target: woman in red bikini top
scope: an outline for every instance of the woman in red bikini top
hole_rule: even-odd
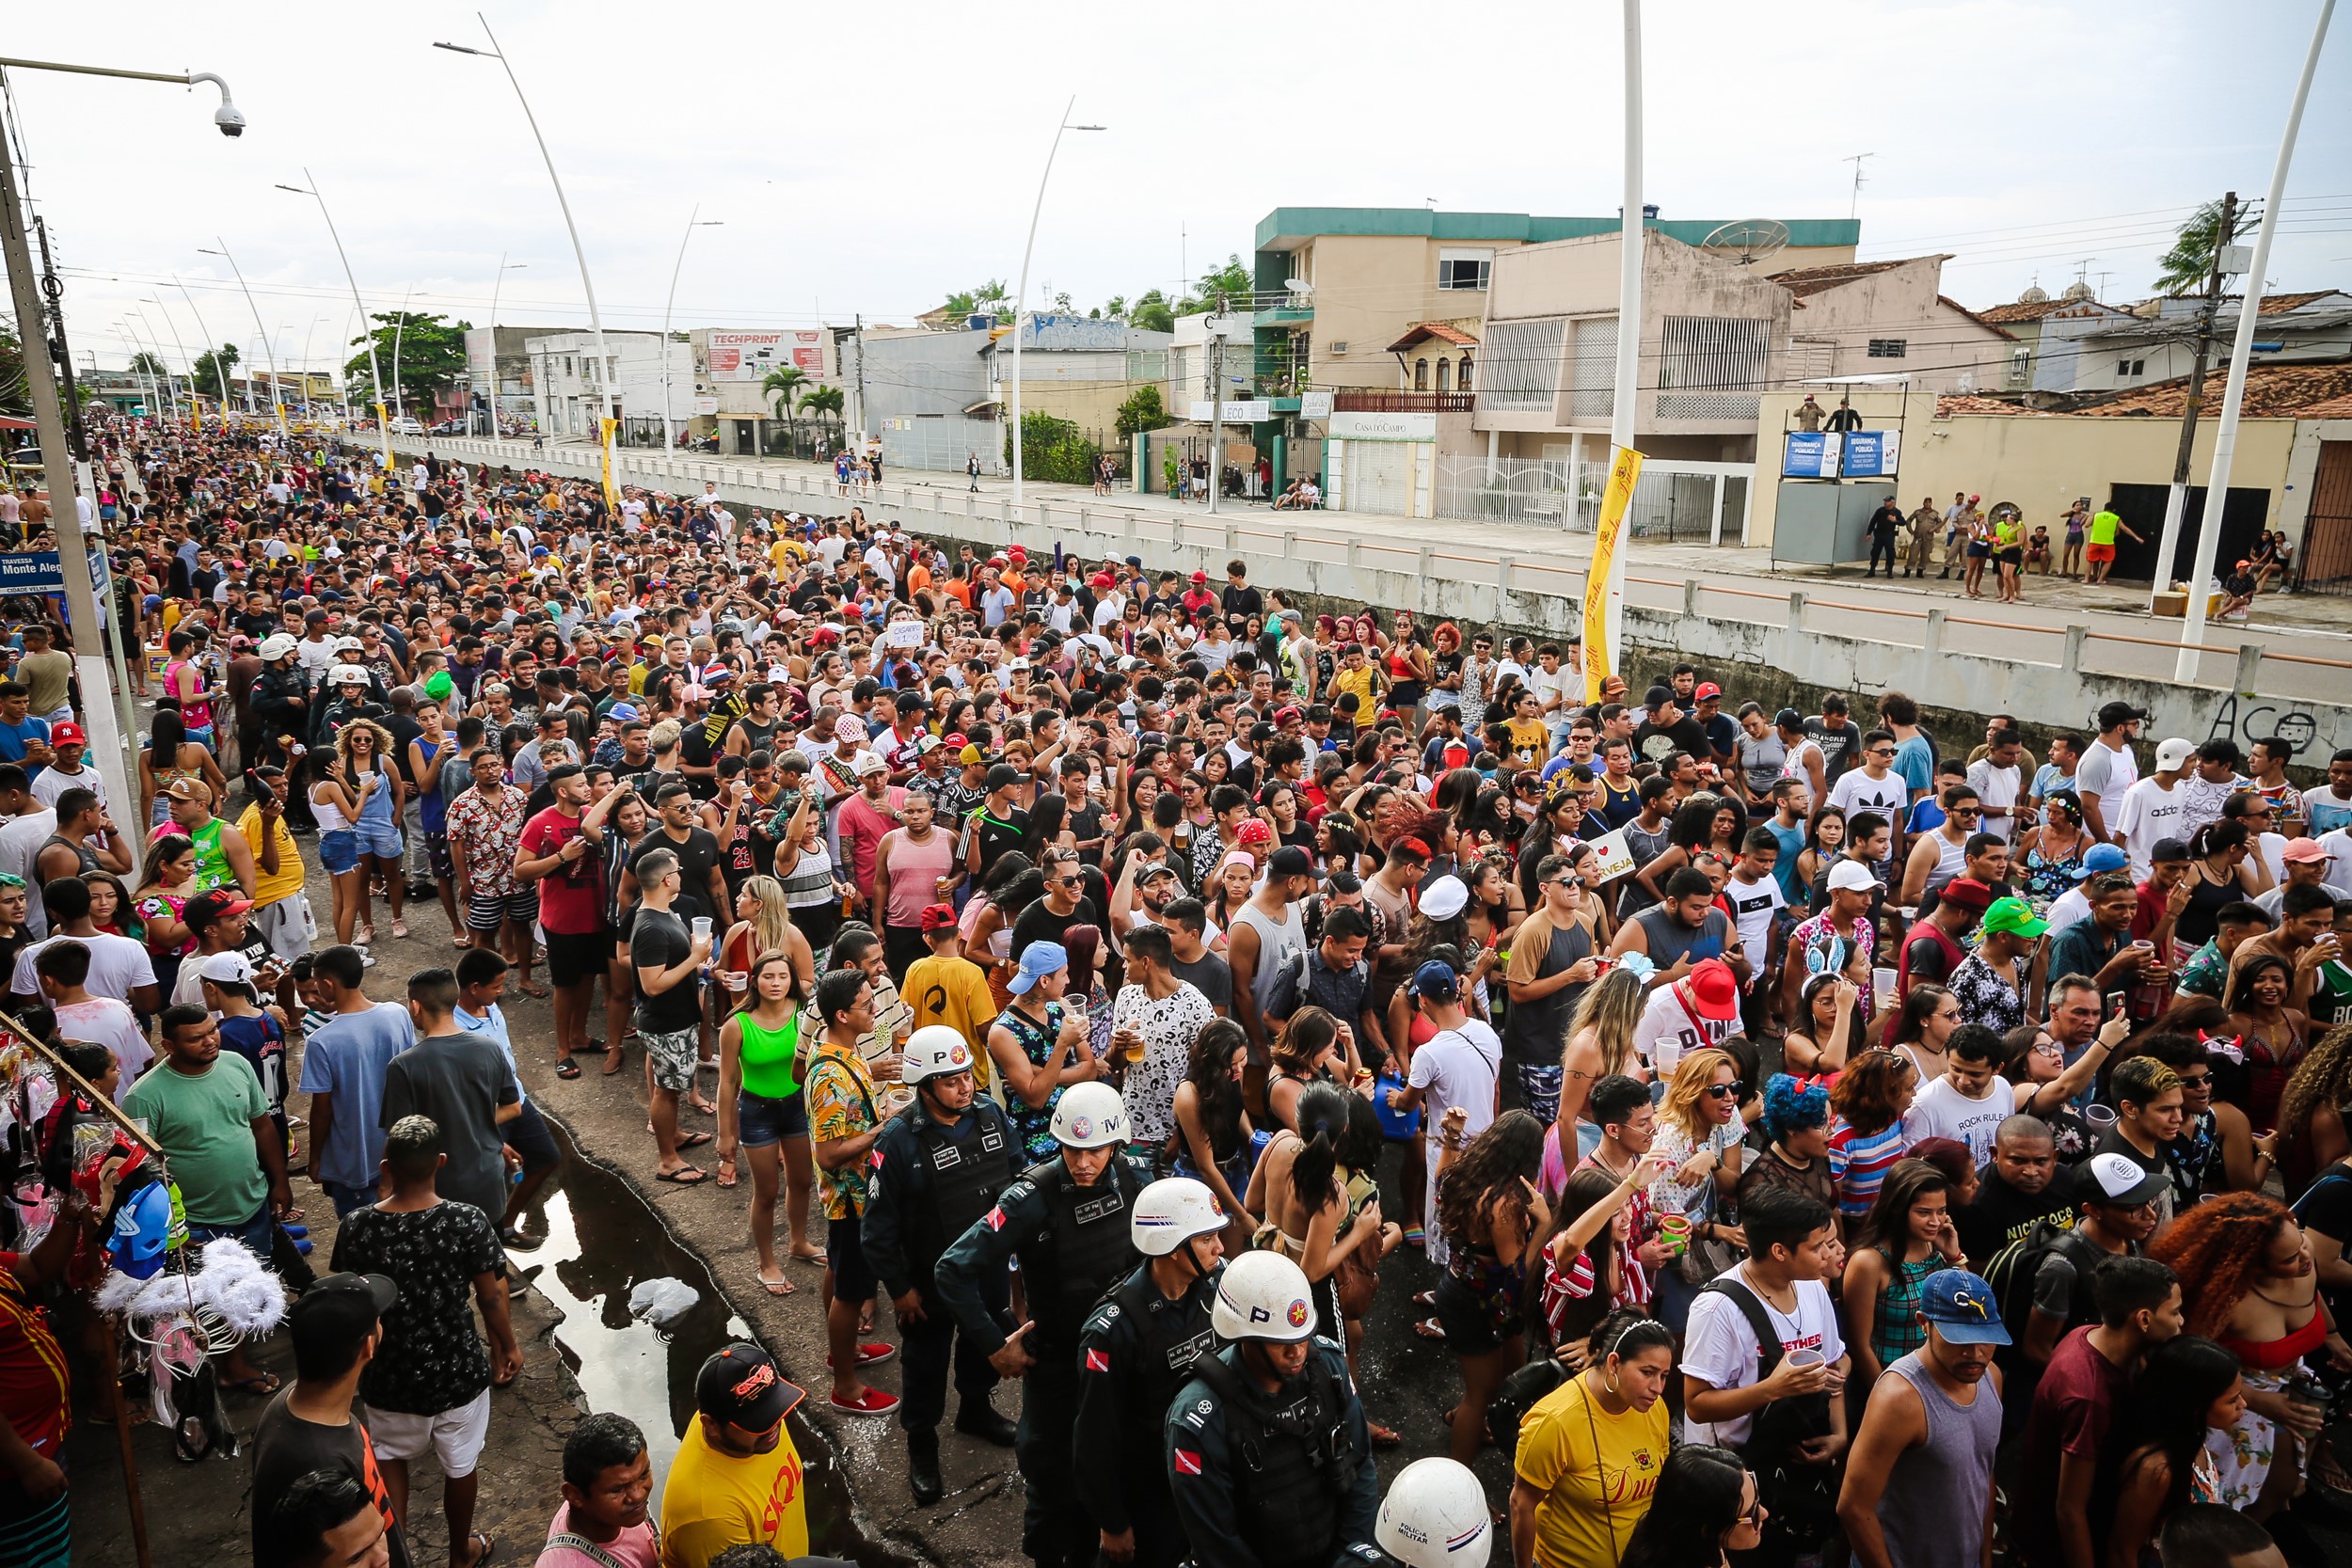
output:
[[[2185,1332],[2214,1339],[2240,1359],[2247,1402],[2230,1452],[2217,1455],[2218,1500],[2243,1509],[2260,1496],[2274,1461],[2296,1464],[2296,1435],[2308,1439],[2319,1430],[2319,1409],[2286,1398],[2285,1387],[2298,1374],[2305,1357],[2324,1350],[2339,1366],[2352,1367],[2352,1347],[2329,1320],[2313,1258],[2301,1227],[2283,1205],[2259,1193],[2233,1192],[2196,1204],[2153,1242],[2148,1255],[2171,1267],[2184,1284]]]

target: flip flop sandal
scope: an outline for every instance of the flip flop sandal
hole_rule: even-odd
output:
[[[731,1190],[738,1187],[737,1162],[732,1159],[722,1159],[718,1162],[719,1173],[715,1183],[722,1189]]]
[[[683,1186],[699,1186],[708,1180],[707,1173],[695,1166],[689,1164],[670,1172],[656,1171],[656,1179],[662,1182]]]
[[[561,1079],[568,1081],[579,1079],[581,1075],[581,1070],[576,1061],[568,1056],[559,1061],[555,1069],[556,1075]]]
[[[470,1533],[469,1540],[481,1543],[481,1550],[466,1568],[485,1568],[491,1561],[497,1550],[496,1539],[480,1531]]]
[[[1393,1429],[1376,1422],[1367,1422],[1371,1443],[1375,1448],[1394,1448],[1402,1445],[1402,1434]]]
[[[755,1281],[763,1288],[768,1294],[778,1297],[788,1296],[796,1293],[797,1289],[787,1277],[771,1281],[755,1271]]]
[[[605,1061],[600,1070],[601,1075],[612,1075],[619,1071],[625,1063],[625,1058],[620,1047],[609,1048],[604,1053]]]
[[[1446,1336],[1439,1321],[1433,1317],[1415,1321],[1412,1326],[1415,1334],[1423,1339],[1436,1342],[1445,1342]]]
[[[1435,1290],[1414,1293],[1410,1298],[1413,1306],[1425,1310],[1435,1309]]]
[[[548,988],[527,984],[521,984],[517,987],[523,994],[537,999],[546,999],[550,993]]]
[[[707,1131],[698,1131],[678,1138],[675,1148],[681,1150],[702,1147],[713,1142],[713,1134]]]

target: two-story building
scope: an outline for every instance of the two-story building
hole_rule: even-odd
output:
[[[629,331],[604,333],[605,356],[599,356],[595,333],[574,330],[526,339],[525,351],[532,362],[531,379],[532,408],[540,432],[560,439],[597,440],[610,386],[618,393],[621,444],[658,447],[663,444],[664,399],[693,381],[691,344],[656,332]]]

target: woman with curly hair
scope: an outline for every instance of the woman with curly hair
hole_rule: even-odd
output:
[[[1252,1223],[1241,1198],[1250,1180],[1253,1135],[1242,1087],[1248,1043],[1241,1026],[1230,1019],[1218,1018],[1201,1027],[1192,1046],[1186,1077],[1176,1087],[1172,1110],[1177,1127],[1171,1174],[1200,1180],[1211,1188],[1229,1218],[1226,1235],[1229,1248],[1237,1255],[1248,1239],[1240,1232]]]
[[[1536,1185],[1544,1127],[1526,1111],[1506,1111],[1465,1148],[1453,1106],[1441,1125],[1436,1218],[1450,1252],[1435,1293],[1435,1312],[1444,1337],[1461,1362],[1466,1389],[1449,1415],[1451,1457],[1467,1465],[1475,1458],[1485,1433],[1486,1411],[1502,1382],[1525,1358],[1521,1304],[1529,1252],[1550,1227],[1550,1210]]]
[[[2319,1039],[2296,1068],[2280,1097],[2274,1159],[2290,1195],[2303,1191],[2319,1172],[2352,1153],[2352,1137],[2348,1137],[2342,1108],[2352,1100],[2352,1024],[2339,1024]]]
[[[2230,977],[2225,1001],[2246,1064],[2251,1072],[2250,1098],[2246,1109],[2255,1127],[2266,1131],[2277,1127],[2279,1107],[2286,1084],[2303,1059],[2309,1044],[2310,1023],[2306,1013],[2288,1005],[2295,982],[2294,969],[2283,957],[2262,952],[2238,966]]]
[[[1838,1188],[1838,1210],[1852,1221],[1868,1214],[1885,1175],[1905,1153],[1911,1141],[1904,1129],[1904,1116],[1918,1087],[1918,1072],[1909,1058],[1881,1047],[1862,1053],[1840,1075],[1830,1096],[1836,1117],[1829,1140],[1830,1169]]]
[[[2186,1333],[2156,1346],[2118,1410],[2093,1483],[2088,1513],[2095,1528],[2105,1525],[2102,1562],[2126,1568],[2151,1560],[2164,1519],[2191,1501],[2224,1501],[2213,1461],[2217,1444],[2227,1440],[2245,1417],[2248,1398],[2234,1355],[2212,1339]]]
[[[366,946],[373,938],[369,891],[371,875],[381,875],[391,916],[390,934],[397,939],[408,936],[404,915],[405,886],[400,867],[402,846],[399,822],[407,786],[390,758],[393,745],[388,729],[372,719],[348,721],[335,736],[334,749],[347,788],[355,795],[358,810],[348,814],[358,854],[358,878],[352,895],[358,921],[357,942]]]
[[[2246,1376],[2246,1412],[2227,1433],[2217,1433],[2206,1443],[2217,1463],[2219,1501],[2243,1510],[2265,1501],[2265,1513],[2290,1495],[2300,1469],[2301,1445],[2318,1431],[2317,1407],[2290,1401],[2282,1390],[2305,1356],[2324,1347],[2341,1366],[2352,1366],[2352,1350],[2328,1320],[2314,1260],[2301,1227],[2283,1205],[2259,1193],[2230,1193],[2195,1206],[2153,1242],[2148,1255],[2171,1267],[2184,1283],[2186,1332],[2212,1338],[2235,1355]]]

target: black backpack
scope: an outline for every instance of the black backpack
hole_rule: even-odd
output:
[[[1782,1560],[1818,1549],[1836,1532],[1840,1465],[1804,1464],[1792,1456],[1797,1444],[1830,1433],[1830,1394],[1827,1390],[1775,1400],[1754,1412],[1748,1439],[1736,1447],[1756,1477],[1758,1500],[1769,1510],[1759,1551]],[[1733,1301],[1748,1323],[1758,1345],[1757,1382],[1771,1377],[1786,1354],[1778,1334],[1759,1297],[1733,1273],[1708,1282],[1699,1293],[1719,1293]]]
[[[2063,1254],[2076,1268],[2081,1280],[2071,1305],[2068,1331],[2092,1319],[2089,1282],[2099,1262],[2110,1256],[2072,1228],[2059,1228],[2044,1218],[2024,1236],[2004,1245],[1987,1264],[1983,1275],[1994,1292],[2013,1347],[2022,1346],[2033,1300],[2034,1280],[2044,1259],[2054,1252]]]

